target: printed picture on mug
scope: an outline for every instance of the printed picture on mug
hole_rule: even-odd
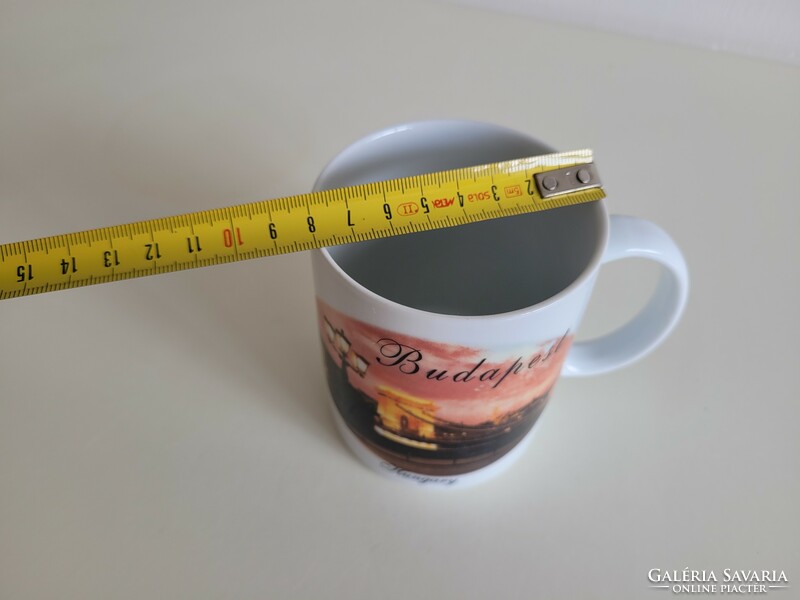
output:
[[[361,442],[387,462],[397,467],[436,476],[454,475],[478,469],[497,460],[524,438],[544,408],[551,390],[557,379],[572,340],[571,332],[528,348],[515,348],[501,351],[438,343],[384,330],[348,317],[318,300],[318,312],[326,372],[333,399],[347,426]]]

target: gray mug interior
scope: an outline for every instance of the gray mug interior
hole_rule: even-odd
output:
[[[467,225],[327,248],[328,254],[349,277],[378,295],[405,306],[441,314],[478,316],[504,313],[532,306],[553,297],[578,279],[591,265],[603,234],[604,212],[597,202],[541,212],[497,219]],[[510,130],[481,124],[459,125],[432,140],[430,135],[414,144],[414,130],[400,131],[363,142],[369,150],[367,158],[350,163],[342,154],[344,168],[337,168],[335,160],[321,176],[316,187],[323,189],[493,162],[553,152],[550,147]],[[411,136],[405,141],[395,136]],[[359,152],[358,144],[350,149]]]

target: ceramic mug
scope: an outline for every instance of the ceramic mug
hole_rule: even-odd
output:
[[[444,229],[322,249],[311,252],[325,369],[337,424],[346,443],[366,464],[387,475],[420,484],[448,486],[479,481],[506,468],[523,449],[559,375],[591,375],[620,368],[644,356],[666,337],[681,316],[688,294],[687,266],[676,244],[656,225],[633,217],[609,216],[603,201]],[[319,190],[554,152],[552,148],[522,133],[489,124],[460,121],[431,121],[406,124],[380,131],[352,144],[328,164],[314,187]],[[648,304],[624,326],[599,339],[573,342],[601,265],[626,257],[648,258],[662,266],[660,280]],[[435,210],[437,198],[426,202]]]

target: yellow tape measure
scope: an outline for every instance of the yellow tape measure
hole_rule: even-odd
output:
[[[598,200],[605,196],[593,163],[590,149],[533,157],[275,199],[8,244],[0,245],[0,300],[10,298],[285,253],[441,228]]]

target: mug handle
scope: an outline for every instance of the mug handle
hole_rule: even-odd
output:
[[[653,260],[661,265],[661,275],[654,293],[645,307],[627,323],[602,337],[573,344],[561,373],[566,376],[585,376],[608,372],[625,366],[643,357],[661,343],[676,325],[684,309],[687,300],[689,285],[688,269],[683,256],[674,241],[657,225],[635,217],[612,215],[610,219],[609,240],[600,264],[627,258],[641,258]]]

